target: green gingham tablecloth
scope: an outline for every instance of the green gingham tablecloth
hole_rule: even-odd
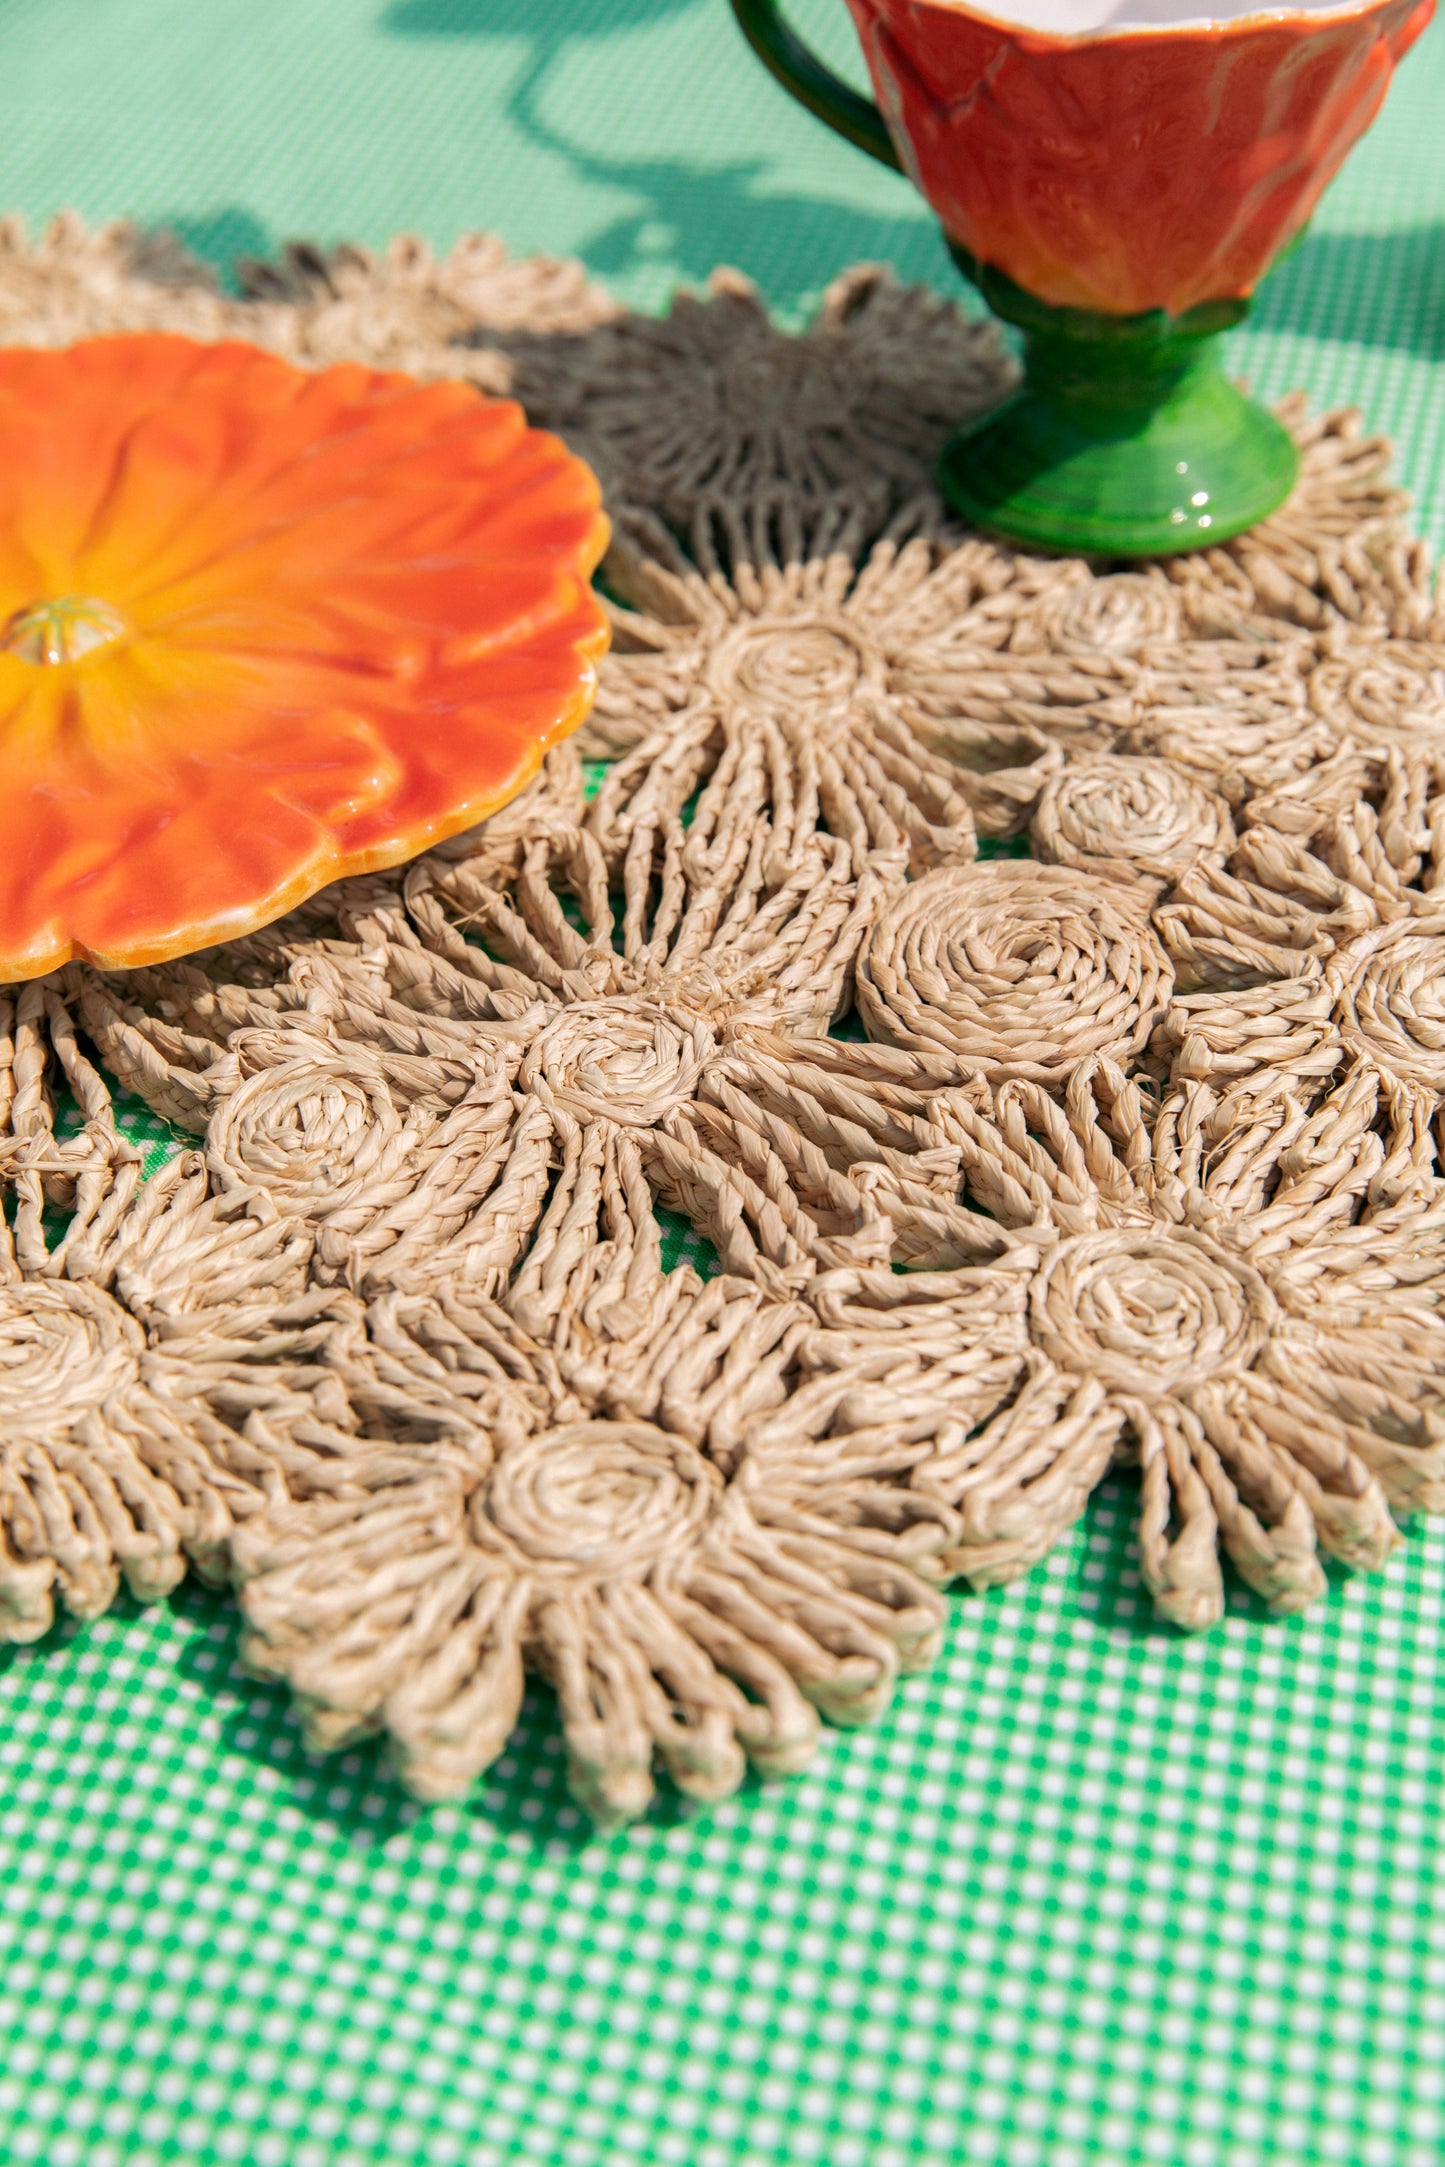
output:
[[[1187,1641],[1150,1622],[1129,1534],[1131,1494],[1107,1483],[1069,1543],[1019,1586],[955,1602],[945,1657],[871,1730],[829,1736],[812,1774],[597,1838],[566,1799],[553,1717],[536,1693],[514,1744],[467,1806],[426,1811],[404,1801],[371,1750],[320,1762],[303,1752],[282,1696],[240,1674],[230,1605],[197,1589],[0,1655],[0,2160],[58,2167],[403,2167],[760,2167],[813,2160],[829,2167],[1131,2167],[1437,2167],[1445,2150],[1445,1708],[1439,1667],[1445,1528],[1416,1528],[1382,1581],[1343,1578],[1305,1619],[1272,1623],[1241,1593],[1217,1632]],[[640,306],[729,259],[793,315],[849,260],[889,257],[904,275],[953,282],[922,205],[787,104],[746,55],[722,0],[0,0],[0,205],[166,220],[217,260],[304,232],[326,239],[497,227],[516,249],[573,250]],[[1445,415],[1445,30],[1410,58],[1386,111],[1235,345],[1239,366],[1270,396],[1298,383],[1394,432],[1425,532],[1445,540],[1438,444]],[[841,0],[797,0],[796,18],[840,56],[849,40]],[[173,1147],[141,1108],[134,1133]]]

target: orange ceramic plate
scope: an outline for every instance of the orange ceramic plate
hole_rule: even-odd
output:
[[[456,383],[424,384],[350,365],[307,374],[251,347],[147,335],[89,341],[64,351],[0,351],[0,980],[37,976],[78,955],[107,967],[148,964],[258,928],[338,876],[393,865],[498,809],[535,775],[546,748],[585,719],[608,630],[588,581],[608,538],[595,477],[554,438],[527,427],[520,409]]]

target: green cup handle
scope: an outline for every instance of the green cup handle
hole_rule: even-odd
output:
[[[859,94],[826,68],[781,18],[776,0],[732,0],[733,10],[747,40],[769,71],[803,106],[854,145],[894,170],[904,170],[879,107],[871,100]]]

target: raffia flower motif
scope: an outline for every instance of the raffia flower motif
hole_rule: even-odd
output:
[[[241,298],[223,293],[214,272],[166,229],[144,230],[119,220],[90,230],[74,213],[62,213],[33,242],[17,216],[0,222],[0,331],[6,344],[58,346],[95,335],[155,330],[209,340],[242,338],[308,367],[358,361],[431,379],[458,376],[491,393],[511,393],[515,368],[504,344],[517,332],[568,343],[619,313],[615,303],[573,262],[542,256],[512,258],[495,234],[465,234],[439,262],[418,236],[398,235],[380,255],[350,244],[328,250],[303,242],[288,245],[274,261],[245,260],[237,266]]]
[[[822,1030],[845,1003],[848,971],[881,883],[864,846],[806,829],[782,862],[768,856],[776,831],[766,817],[767,777],[755,769],[747,791],[737,790],[735,771],[704,791],[686,838],[670,803],[632,805],[630,833],[614,834],[611,869],[591,828],[535,839],[515,880],[495,881],[466,864],[420,864],[406,884],[407,914],[428,954],[434,983],[458,986],[457,1003],[528,1040],[549,1013],[576,1003],[593,1008],[594,1058],[612,1068],[609,1044],[650,1041],[660,1027],[670,1048],[679,1049],[697,1018],[767,1013],[802,1030]],[[491,956],[465,936],[483,927]],[[558,895],[571,899],[578,928],[561,911]],[[621,924],[613,914],[620,889]]]
[[[495,234],[465,234],[440,262],[419,236],[396,236],[380,255],[351,243],[327,250],[302,242],[289,244],[275,261],[247,259],[237,267],[241,291],[267,343],[304,365],[363,360],[376,367],[398,368],[421,378],[464,377],[488,392],[506,394],[514,389],[514,367],[500,342],[509,331],[562,340],[575,338],[618,315],[617,305],[586,277],[580,263],[547,257],[512,258]]]
[[[518,392],[544,423],[561,431],[602,474],[610,496],[686,527],[702,502],[720,495],[746,503],[785,487],[803,509],[844,489],[877,525],[896,504],[932,482],[933,466],[950,430],[1001,400],[1017,374],[992,321],[974,322],[925,287],[900,287],[885,268],[864,266],[848,271],[828,289],[817,316],[798,337],[777,330],[751,282],[735,271],[714,272],[704,297],[681,293],[663,320],[627,314],[574,348],[531,349],[519,375]]]
[[[1171,967],[1149,928],[1146,896],[1096,875],[1026,862],[1009,861],[963,869],[941,868],[903,887],[878,915],[860,952],[856,980],[857,1009],[870,1037],[888,1044],[941,1052],[955,1059],[960,1074],[1000,1084],[1015,1076],[1058,1087],[1085,1053],[1126,1060],[1143,1049],[1173,990]]]
[[[692,1097],[715,1047],[714,1034],[700,1018],[675,1020],[660,1006],[650,1013],[645,1005],[605,1001],[568,1005],[528,1048],[517,1076],[521,1089],[538,1092],[546,1102],[582,1120],[599,1117],[641,1127],[652,1127]]]
[[[1031,653],[1091,657],[1101,652],[1127,654],[1149,647],[1178,643],[1188,632],[1184,595],[1157,566],[1143,572],[1121,572],[1090,578],[1080,565],[1071,576],[1047,585],[1036,605],[1016,619],[1008,645],[1011,654]]]
[[[820,1708],[835,1720],[859,1720],[881,1705],[899,1668],[927,1659],[943,1621],[931,1561],[952,1532],[952,1516],[925,1497],[894,1493],[892,1524],[913,1538],[900,1545],[883,1535],[882,1496],[855,1465],[787,1480],[748,1457],[730,1474],[698,1443],[647,1420],[582,1416],[427,1451],[353,1443],[345,1486],[317,1495],[294,1476],[292,1501],[250,1520],[236,1538],[249,1666],[293,1686],[312,1742],[327,1748],[384,1729],[409,1789],[426,1800],[459,1795],[500,1752],[518,1717],[526,1660],[538,1665],[557,1687],[573,1791],[597,1820],[610,1825],[642,1812],[652,1794],[654,1757],[686,1793],[714,1799],[736,1788],[749,1758],[762,1769],[795,1770],[811,1757]],[[449,1304],[446,1335],[453,1348],[487,1338],[526,1358],[525,1341],[506,1313]],[[392,1314],[390,1337],[426,1335],[427,1318]]]
[[[1114,1065],[1082,1063],[1059,1102],[1027,1082],[1002,1086],[993,1118],[939,1099],[935,1116],[962,1149],[967,1192],[997,1218],[1014,1269],[1027,1272],[1027,1383],[988,1424],[914,1467],[911,1477],[962,1513],[966,1538],[949,1563],[978,1580],[998,1578],[999,1489],[1019,1530],[1059,1529],[1059,1493],[1075,1508],[1115,1451],[1137,1456],[1142,1472],[1143,1574],[1163,1614],[1186,1626],[1208,1625],[1222,1613],[1221,1548],[1276,1611],[1299,1609],[1325,1592],[1317,1548],[1365,1569],[1381,1566],[1397,1538],[1389,1510],[1445,1503],[1445,1432],[1435,1411],[1445,1340],[1442,1187],[1427,1129],[1368,1078],[1352,1074],[1321,1097],[1308,1081],[1248,1101],[1199,1081],[1180,1084],[1154,1109]],[[813,1300],[849,1289],[855,1315],[876,1303],[899,1326],[900,1347],[928,1320],[927,1290],[888,1274],[820,1279]],[[971,1520],[973,1495],[989,1508]]]
[[[13,215],[0,222],[0,342],[53,348],[102,333],[163,330],[201,339],[253,336],[243,306],[223,295],[212,272],[167,232],[145,233],[129,222],[111,222],[91,230],[73,213],[62,213],[32,241],[21,218]]]
[[[750,764],[780,762],[764,734],[781,735],[790,764],[801,770],[794,791],[846,832],[866,823],[877,848],[878,806],[904,828],[915,867],[972,854],[937,831],[956,823],[992,836],[1017,832],[1062,753],[1026,715],[996,711],[981,697],[971,717],[955,699],[956,658],[948,644],[961,622],[992,626],[1000,596],[1027,596],[1062,576],[975,540],[949,550],[932,535],[926,506],[904,519],[859,562],[864,537],[847,500],[833,498],[804,519],[785,499],[756,501],[749,516],[723,499],[706,506],[694,525],[690,560],[656,520],[633,516],[620,521],[608,567],[609,581],[635,608],[613,611],[613,650],[601,668],[598,701],[582,738],[584,750],[627,754],[605,797],[612,808],[631,777],[677,762],[680,739],[702,751],[721,730],[759,744]],[[975,646],[966,659],[975,676],[992,656]]]
[[[173,1589],[190,1563],[212,1583],[226,1579],[233,1527],[281,1490],[277,1462],[213,1410],[209,1394],[219,1372],[242,1410],[294,1396],[266,1361],[286,1335],[276,1325],[304,1295],[308,1238],[294,1223],[257,1221],[216,1209],[194,1157],[177,1159],[143,1190],[135,1154],[75,1175],[73,1159],[55,1160],[33,1136],[0,1156],[0,1185],[20,1183],[21,1209],[14,1244],[7,1229],[0,1252],[0,1641],[34,1641],[51,1627],[57,1597],[72,1615],[90,1619],[106,1609],[123,1581],[142,1600]],[[71,1184],[76,1208],[61,1240],[48,1248],[39,1225],[26,1223],[26,1180],[58,1172]]]
[[[151,962],[263,924],[338,875],[395,863],[494,810],[532,779],[549,744],[582,720],[606,630],[587,581],[607,536],[592,477],[553,440],[527,429],[516,406],[346,367],[311,377],[251,348],[151,336],[127,342],[92,341],[56,354],[9,350],[0,367],[0,711],[7,786],[0,810],[0,973],[34,977],[80,953],[118,967]]]

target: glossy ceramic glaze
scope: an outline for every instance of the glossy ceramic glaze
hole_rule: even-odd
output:
[[[1277,419],[1228,380],[1221,365],[1219,332],[1243,312],[1246,302],[1205,304],[1177,318],[1159,310],[1129,317],[1056,308],[1030,299],[998,273],[961,259],[994,307],[1024,330],[1025,374],[1020,390],[991,416],[958,432],[945,448],[939,472],[943,491],[968,520],[1030,546],[1114,556],[1170,554],[1224,540],[1267,517],[1288,495],[1298,475],[1298,449]]]
[[[527,428],[520,409],[453,382],[428,385],[350,365],[308,375],[250,347],[146,335],[87,342],[64,351],[0,351],[0,981],[38,975],[78,955],[112,967],[151,963],[261,926],[339,875],[392,865],[497,809],[535,774],[546,747],[584,719],[608,633],[588,580],[607,541],[595,478],[556,439]]]
[[[1302,230],[1327,182],[1378,111],[1396,63],[1431,17],[1434,0],[1376,0],[1369,6],[1293,9],[1198,20],[1196,0],[1026,0],[986,13],[950,0],[848,0],[888,129],[902,161],[954,242],[1039,300],[1063,307],[1128,315],[1159,309],[1178,315],[1202,303],[1248,295],[1279,252]]]

